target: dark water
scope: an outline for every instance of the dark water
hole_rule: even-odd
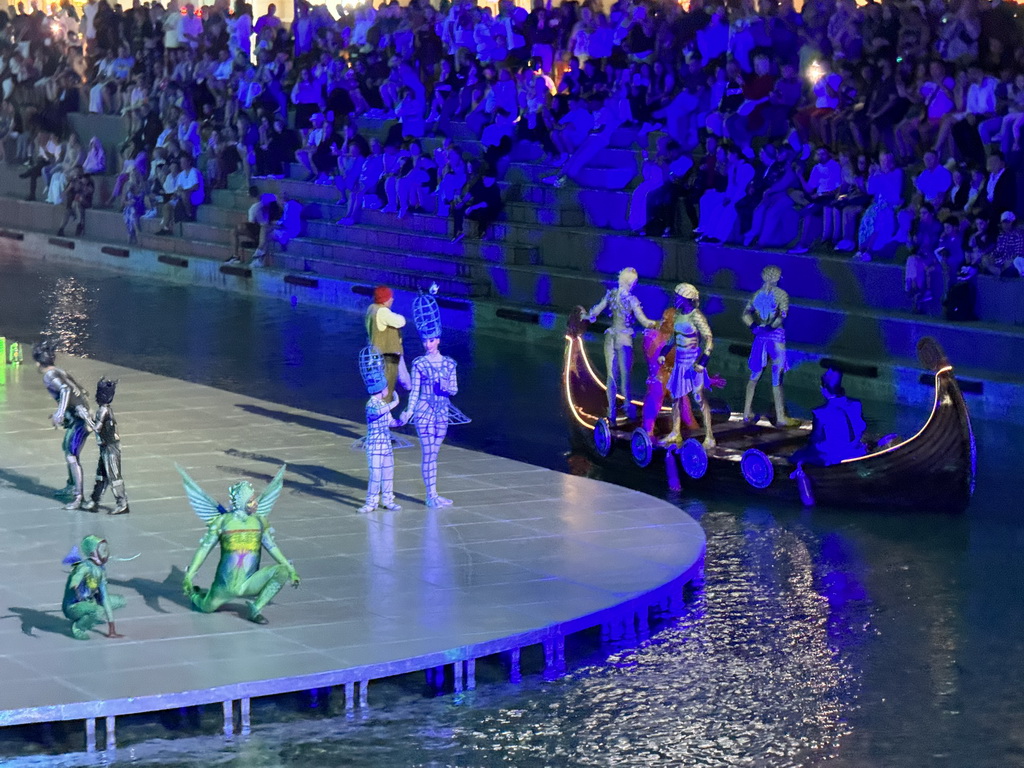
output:
[[[117,762],[141,765],[332,766],[833,766],[863,768],[1024,766],[1024,584],[1020,569],[1024,532],[1016,490],[1024,429],[979,422],[980,459],[978,493],[965,517],[900,516],[678,499],[679,507],[699,520],[708,534],[706,581],[685,610],[637,649],[584,649],[582,663],[565,679],[545,683],[535,676],[517,687],[494,681],[469,694],[428,699],[407,682],[372,686],[370,715],[353,720],[284,708],[247,738],[228,743],[214,736],[150,740],[144,726],[135,731],[137,743],[119,750]],[[73,279],[52,265],[0,262],[0,334],[29,341],[45,328],[76,353],[335,415],[359,419],[364,401],[353,360],[363,338],[360,318],[350,314],[77,269]],[[474,418],[473,424],[451,430],[453,442],[565,470],[567,438],[559,418],[558,346],[526,346],[447,330],[442,349],[460,362],[459,406]],[[868,410],[905,433],[925,416],[916,409],[870,404]],[[24,757],[11,765],[79,765],[79,758]]]

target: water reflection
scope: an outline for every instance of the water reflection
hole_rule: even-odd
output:
[[[62,277],[57,279],[50,294],[46,297],[45,304],[48,308],[47,321],[42,335],[55,341],[58,349],[69,354],[87,356],[87,348],[92,326],[91,311],[95,302],[90,298],[90,291],[83,283],[73,277]]]

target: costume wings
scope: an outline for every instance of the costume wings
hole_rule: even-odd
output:
[[[190,504],[197,515],[205,524],[209,524],[216,516],[229,513],[226,509],[204,491],[177,463],[176,468],[182,476],[186,495]],[[267,518],[283,488],[283,481],[286,465],[283,465],[256,501],[256,514],[262,518]]]

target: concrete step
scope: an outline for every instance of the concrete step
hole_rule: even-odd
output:
[[[201,223],[224,227],[232,229],[238,224],[243,223],[247,220],[247,212],[242,210],[231,207],[221,207],[212,203],[206,205],[200,206],[197,212],[197,221]]]

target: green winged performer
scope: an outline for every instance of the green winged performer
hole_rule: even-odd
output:
[[[226,603],[239,598],[255,598],[247,602],[249,620],[261,624],[267,623],[261,612],[286,583],[290,582],[297,587],[300,582],[297,572],[277,546],[267,517],[283,489],[284,465],[259,497],[250,483],[243,481],[229,487],[230,509],[226,509],[204,492],[179,465],[188,499],[194,511],[207,525],[207,530],[200,542],[200,546],[185,573],[183,588],[195,608],[202,612],[213,612]],[[193,586],[193,579],[212,550],[219,542],[221,551],[215,578],[208,590]],[[278,564],[260,569],[260,560],[263,547]]]

